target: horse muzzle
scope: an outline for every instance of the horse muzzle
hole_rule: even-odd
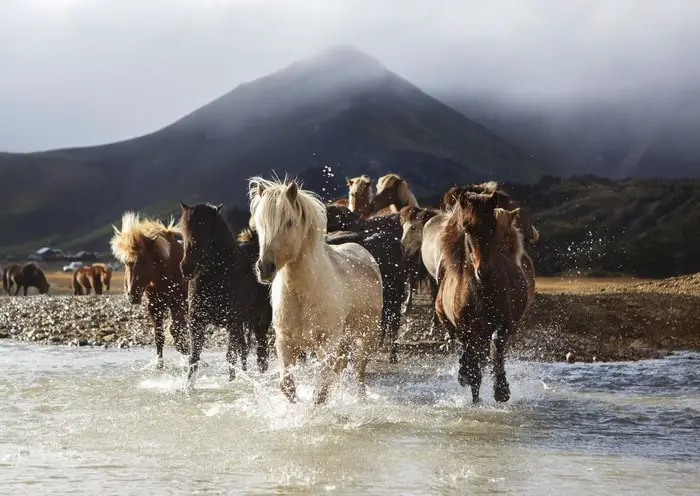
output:
[[[275,263],[273,262],[258,260],[256,264],[256,269],[257,275],[259,282],[268,284],[272,282],[276,274],[277,270]]]

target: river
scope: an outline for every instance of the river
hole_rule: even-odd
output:
[[[407,359],[395,366],[380,362],[371,364],[366,402],[358,401],[352,377],[346,375],[326,406],[315,408],[310,404],[314,366],[307,364],[296,373],[301,402],[291,406],[277,389],[276,361],[265,375],[252,370],[227,383],[222,353],[208,353],[194,391],[183,390],[183,361],[173,353],[167,354],[165,371],[154,370],[152,349],[111,350],[42,346],[0,340],[0,493],[5,494],[454,494],[700,494],[700,354],[684,353],[665,359],[632,363],[548,364],[511,361],[507,365],[513,399],[505,406],[494,403],[489,379],[482,386],[483,405],[471,406],[468,391],[459,387],[456,378],[456,358],[440,356]]]

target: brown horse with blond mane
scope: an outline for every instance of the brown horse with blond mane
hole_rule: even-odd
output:
[[[163,324],[166,313],[170,313],[170,332],[174,340],[175,348],[182,354],[189,353],[189,346],[186,322],[187,308],[187,284],[180,269],[180,262],[183,257],[183,248],[177,238],[179,231],[173,221],[166,225],[157,220],[142,218],[135,212],[127,212],[123,215],[121,230],[114,226],[115,233],[110,243],[113,254],[125,267],[125,288],[130,304],[139,305],[144,294],[146,295],[148,313],[153,324],[159,369],[163,366],[163,349],[165,337]]]
[[[396,213],[405,206],[418,206],[417,200],[408,186],[407,182],[396,173],[390,173],[378,179],[376,196],[372,188],[374,182],[369,176],[365,175],[346,180],[349,188],[348,208],[352,211],[359,213],[364,219],[372,216]]]
[[[475,403],[479,401],[479,394],[482,378],[482,369],[488,356],[491,345],[494,381],[494,399],[499,402],[506,402],[511,397],[505,369],[505,354],[507,342],[514,333],[528,305],[528,284],[520,262],[499,245],[496,208],[498,204],[498,195],[466,192],[457,198],[442,230],[440,246],[441,254],[437,277],[439,288],[435,304],[436,313],[441,323],[460,339],[462,348],[458,378],[460,385],[471,387],[472,398]],[[522,246],[515,245],[516,252],[522,253]]]

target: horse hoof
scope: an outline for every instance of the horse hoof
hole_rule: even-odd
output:
[[[494,398],[496,402],[503,403],[509,401],[510,397],[510,391],[507,383],[504,385],[498,385],[494,387]]]
[[[296,403],[298,399],[296,392],[296,388],[293,379],[290,377],[285,377],[280,384],[280,388],[287,398],[291,403]]]
[[[470,385],[469,376],[468,372],[461,370],[460,370],[458,374],[458,381],[460,385],[460,386],[465,387]]]
[[[162,358],[159,358],[156,363],[156,369],[159,370],[163,370],[164,368],[164,362]]]
[[[391,353],[389,359],[389,363],[392,364],[397,364],[398,362],[398,358],[396,353]]]
[[[258,361],[258,366],[260,373],[265,373],[268,369],[268,365],[267,361]]]

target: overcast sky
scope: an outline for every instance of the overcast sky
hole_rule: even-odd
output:
[[[576,102],[594,95],[617,95],[648,91],[671,91],[678,85],[700,80],[700,1],[692,0],[119,0],[0,0],[0,150],[22,151],[114,141],[156,130],[242,83],[336,44],[351,44],[380,60],[388,67],[433,94],[448,90],[493,93],[530,102]]]

